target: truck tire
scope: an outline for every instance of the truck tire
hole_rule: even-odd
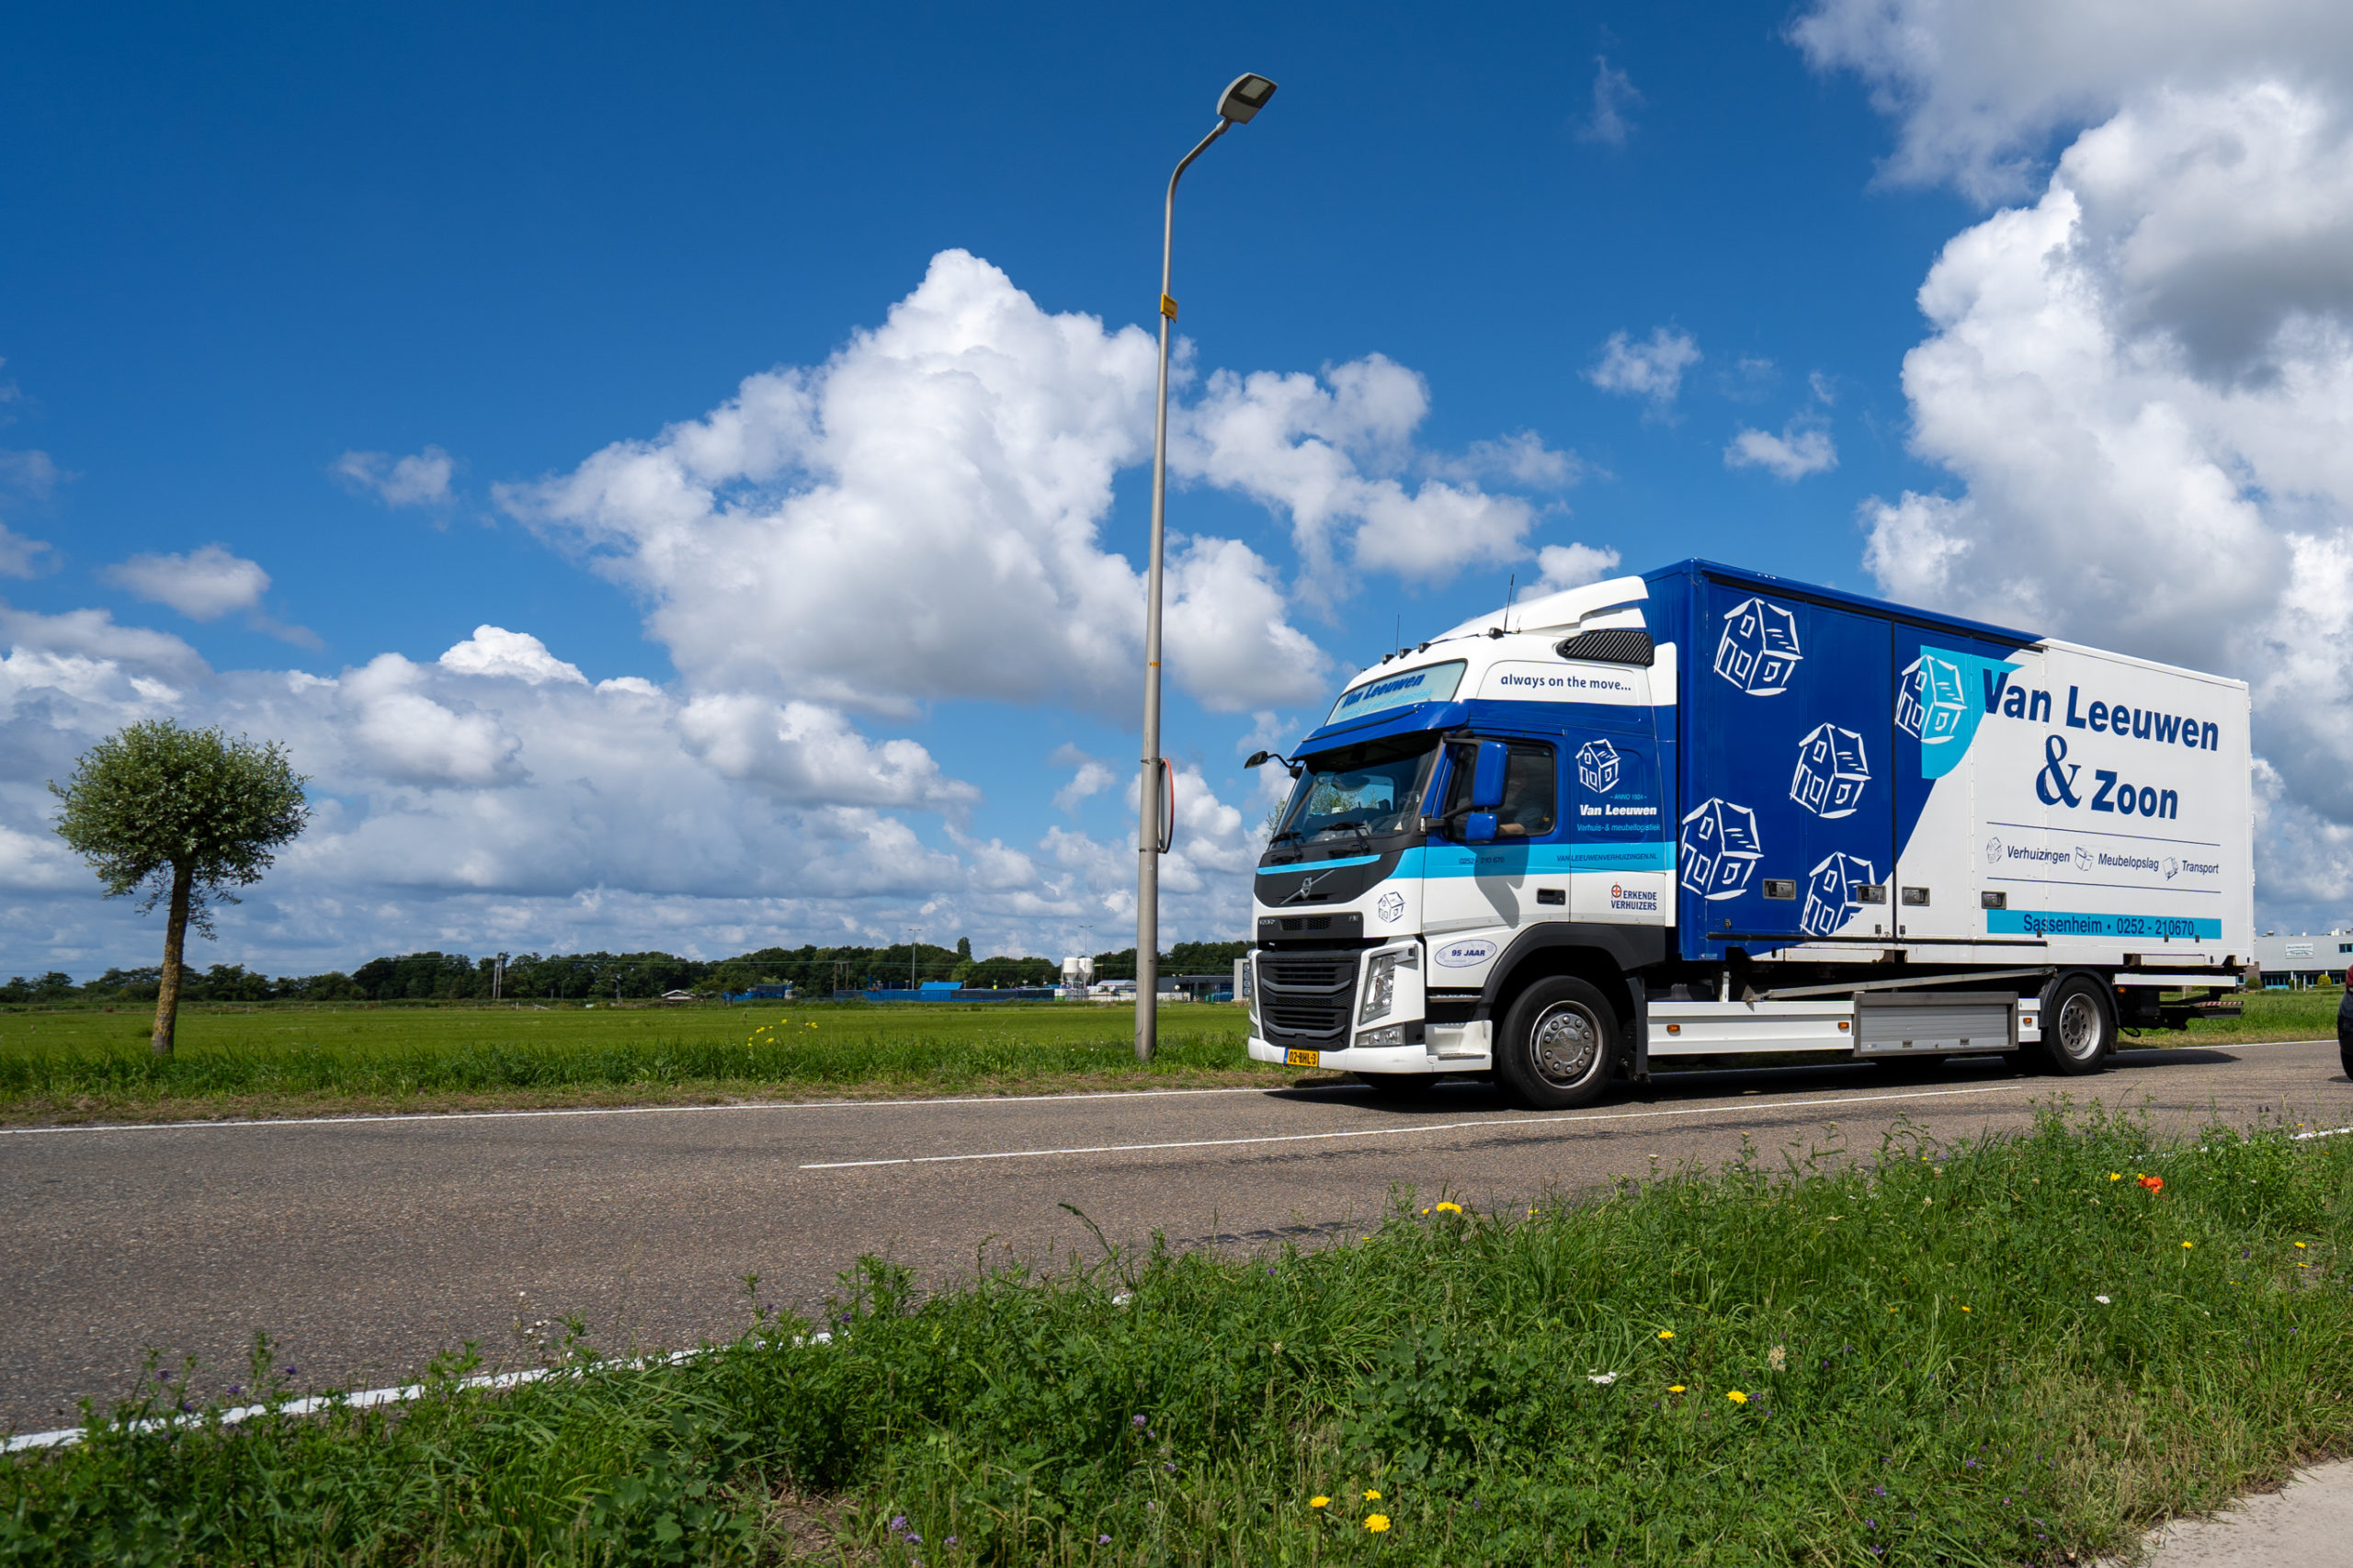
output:
[[[2042,1057],[2049,1069],[2063,1075],[2082,1075],[2100,1071],[2106,1055],[2114,1048],[2118,1029],[2106,985],[2094,977],[2081,972],[2061,976],[2043,995],[2040,1017]]]
[[[1530,1109],[1562,1109],[1586,1105],[1599,1096],[1609,1083],[1620,1053],[1620,1029],[1615,1011],[1598,989],[1580,979],[1555,977],[1537,981],[1519,995],[1506,1016],[1495,1058],[1495,1075],[1509,1100]]]

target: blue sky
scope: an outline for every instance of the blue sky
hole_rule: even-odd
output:
[[[0,51],[0,640],[11,648],[0,722],[0,971],[146,961],[154,935],[45,838],[43,781],[115,724],[158,711],[289,739],[327,809],[204,957],[290,971],[348,966],[383,949],[744,946],[970,934],[983,950],[1124,946],[1135,680],[1126,613],[1147,515],[1148,355],[1162,182],[1239,70],[1277,78],[1275,104],[1197,164],[1180,199],[1176,288],[1187,348],[1171,527],[1194,541],[1194,642],[1173,647],[1168,749],[1189,767],[1165,921],[1180,937],[1235,934],[1265,796],[1237,763],[1252,741],[1298,734],[1352,666],[1535,583],[1701,554],[2227,670],[2256,681],[2268,917],[2330,924],[2353,865],[2335,588],[2345,581],[2346,165],[2346,29],[2326,6],[2159,7],[2120,32],[2090,1],[1972,11],[1832,0],[1812,6],[1207,8],[1183,28],[1096,8],[252,9],[234,17],[131,6],[12,16]]]

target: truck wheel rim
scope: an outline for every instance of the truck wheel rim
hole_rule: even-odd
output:
[[[1530,1049],[1531,1064],[1538,1074],[1549,1083],[1564,1086],[1575,1085],[1589,1074],[1599,1049],[1599,1031],[1594,1019],[1584,1008],[1573,1004],[1560,1004],[1541,1014],[1531,1032]]]
[[[2088,996],[2078,994],[2069,997],[2061,1009],[2058,1032],[2061,1048],[2071,1060],[2087,1059],[2097,1048],[2099,1032],[2097,1008]]]

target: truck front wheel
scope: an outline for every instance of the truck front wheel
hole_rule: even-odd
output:
[[[2116,1025],[2104,985],[2088,975],[2078,974],[2063,977],[2044,996],[2040,1013],[2043,1056],[2052,1070],[2063,1075],[2081,1075],[2098,1071],[2104,1055],[2115,1045]]]
[[[1521,994],[1506,1016],[1495,1063],[1496,1077],[1513,1102],[1537,1109],[1568,1108],[1590,1103],[1607,1086],[1619,1054],[1620,1034],[1615,1011],[1597,988],[1579,979],[1558,977],[1539,980]]]

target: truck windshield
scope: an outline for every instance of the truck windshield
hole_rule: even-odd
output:
[[[1437,735],[1428,733],[1341,749],[1308,758],[1308,770],[1300,778],[1269,847],[1324,842],[1336,835],[1349,838],[1381,836],[1403,832],[1417,824],[1423,792],[1437,756]]]

